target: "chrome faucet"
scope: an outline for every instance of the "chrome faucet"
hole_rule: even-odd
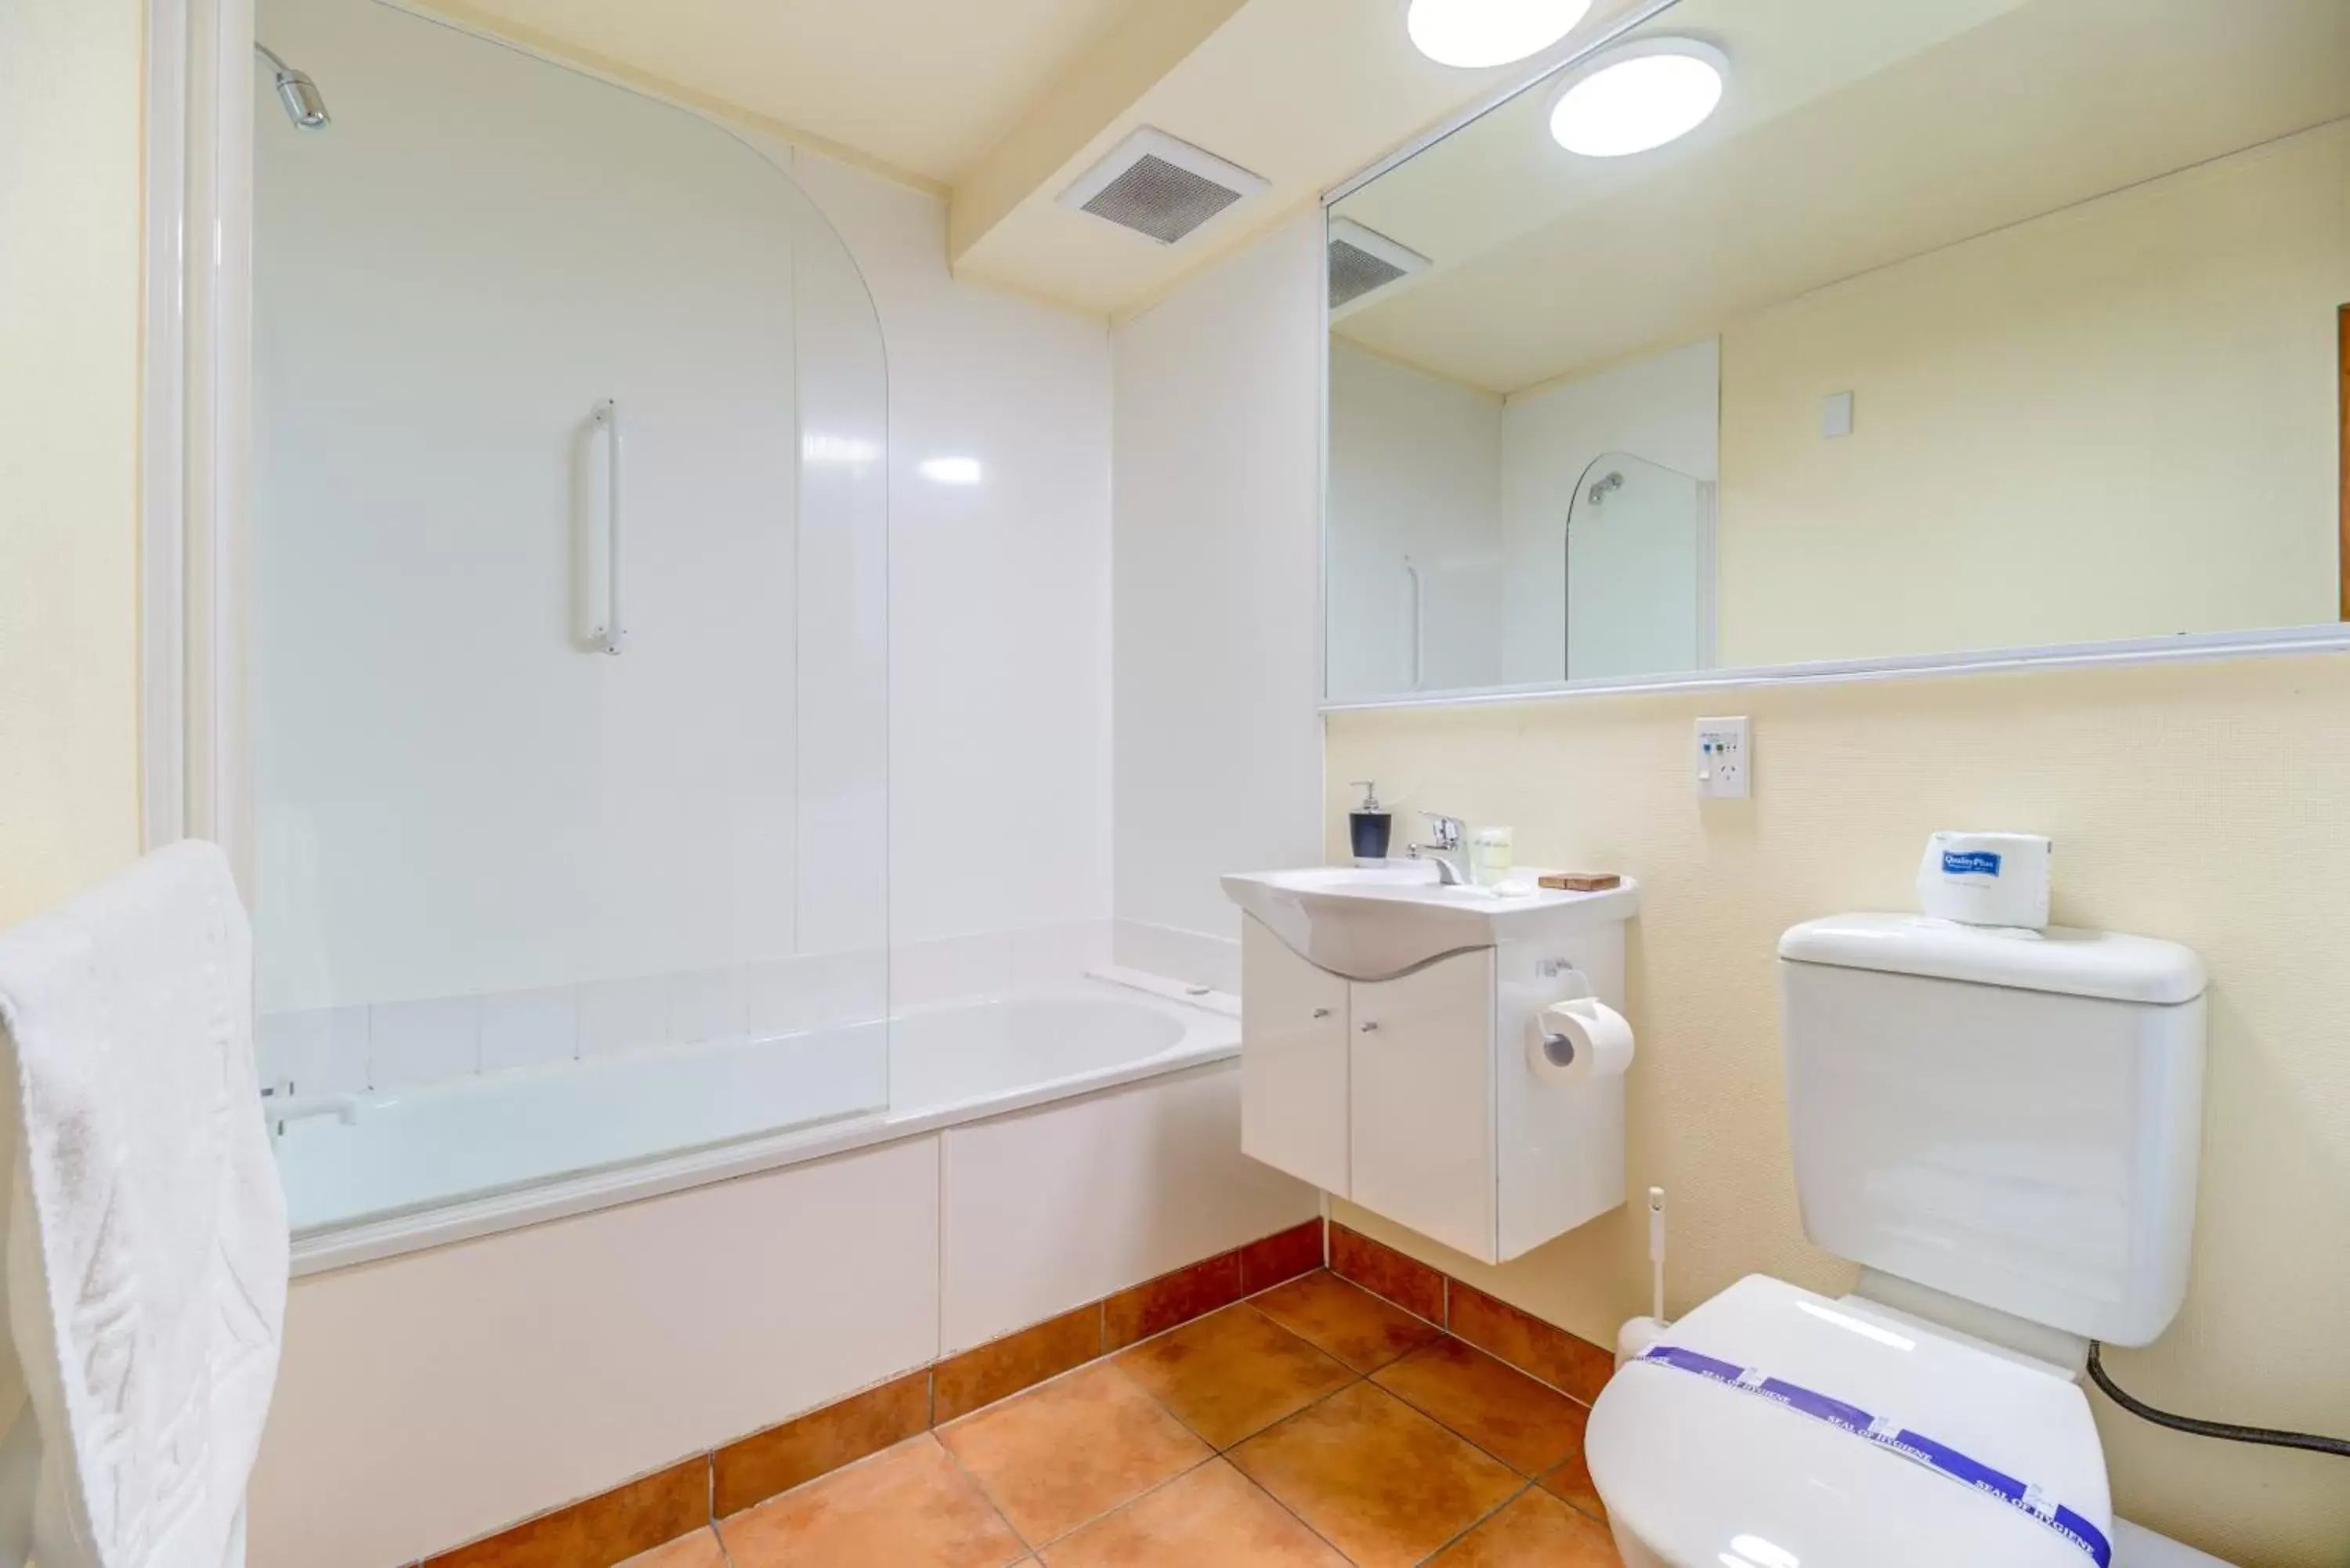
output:
[[[1408,851],[1412,858],[1429,860],[1437,867],[1440,886],[1466,886],[1469,880],[1463,865],[1465,824],[1460,819],[1431,812],[1421,812],[1428,821],[1432,843],[1412,845]]]

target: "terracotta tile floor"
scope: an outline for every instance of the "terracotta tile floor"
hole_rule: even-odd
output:
[[[1582,1462],[1584,1407],[1327,1273],[1300,1278],[1004,1400],[774,1499],[639,1561],[647,1568],[1620,1568]]]

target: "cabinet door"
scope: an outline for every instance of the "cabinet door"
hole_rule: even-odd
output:
[[[1495,1250],[1494,1104],[1491,1071],[1494,999],[1493,955],[1491,949],[1453,955],[1392,981],[1356,983],[1351,989],[1351,1200],[1471,1255],[1491,1261]]]
[[[1250,1156],[1343,1198],[1349,1193],[1347,981],[1298,956],[1253,917],[1244,917],[1243,940],[1242,1150]]]

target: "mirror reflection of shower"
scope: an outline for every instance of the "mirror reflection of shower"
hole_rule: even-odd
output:
[[[310,76],[291,67],[257,39],[254,46],[255,51],[275,72],[275,89],[290,120],[297,129],[316,130],[327,127],[331,120],[322,94]]]
[[[1573,491],[1562,544],[1564,678],[1569,681],[1709,668],[1714,658],[1714,484],[1625,452],[1607,452],[1586,465]]]

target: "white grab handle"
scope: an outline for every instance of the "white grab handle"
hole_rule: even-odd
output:
[[[278,1133],[283,1133],[287,1124],[296,1121],[331,1116],[345,1126],[356,1125],[362,1114],[362,1102],[355,1093],[325,1093],[310,1095],[264,1095],[263,1099],[265,1114]]]
[[[1409,579],[1411,596],[1410,690],[1421,690],[1424,683],[1425,595],[1422,574],[1411,557],[1406,556],[1402,565]]]
[[[627,634],[623,612],[622,576],[623,544],[622,469],[623,441],[620,418],[616,400],[607,399],[596,404],[590,416],[606,441],[606,491],[607,522],[603,538],[606,558],[604,576],[607,588],[606,615],[601,623],[591,628],[589,641],[596,649],[613,656],[622,653]]]

